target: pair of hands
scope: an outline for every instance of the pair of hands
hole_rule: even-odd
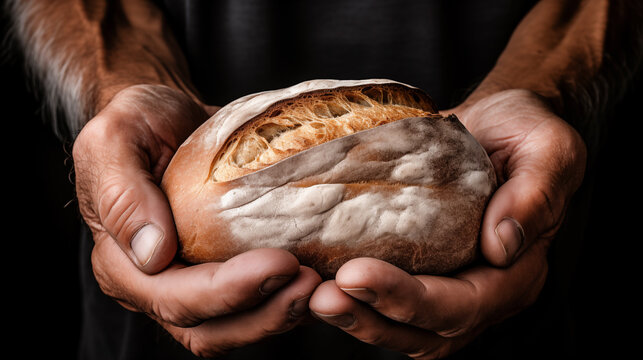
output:
[[[199,124],[215,112],[217,108],[200,106],[184,94],[164,86],[140,85],[120,91],[105,108],[85,126],[77,138],[73,149],[79,205],[82,214],[93,233],[95,245],[92,255],[94,273],[103,291],[129,310],[143,312],[156,320],[177,340],[198,356],[214,356],[288,330],[312,316],[342,329],[361,341],[405,353],[416,358],[432,358],[450,354],[465,345],[487,327],[518,312],[535,301],[545,281],[547,270],[547,249],[563,218],[568,201],[582,181],[585,163],[585,145],[576,131],[554,114],[539,97],[525,90],[506,90],[483,98],[472,104],[451,109],[489,153],[498,175],[501,185],[491,199],[483,219],[480,248],[488,264],[474,267],[449,277],[421,275],[413,276],[385,262],[368,258],[353,259],[344,265],[333,280],[323,282],[313,269],[300,265],[292,254],[278,249],[258,249],[241,254],[225,262],[187,266],[172,261],[176,252],[177,238],[169,204],[158,186],[165,168],[179,145]]]

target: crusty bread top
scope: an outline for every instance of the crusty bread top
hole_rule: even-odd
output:
[[[293,98],[286,99],[276,102],[241,126],[229,136],[214,158],[211,171],[211,180],[217,182],[228,181],[269,166],[292,155],[322,143],[404,118],[425,116],[436,113],[437,109],[428,95],[419,89],[410,87],[400,83],[373,83],[316,90],[302,93]]]

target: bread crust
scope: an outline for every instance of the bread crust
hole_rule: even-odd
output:
[[[431,98],[425,92],[397,83],[386,83],[375,86],[368,84],[317,89],[303,93],[294,98],[283,99],[272,104],[263,112],[247,121],[232,133],[214,158],[211,169],[213,181],[227,181],[253,172],[277,162],[304,150],[331,140],[404,118],[435,114],[437,110]]]
[[[268,93],[263,100],[251,95],[230,104],[200,127],[178,150],[167,169],[161,184],[169,199],[178,231],[181,257],[190,262],[224,261],[242,252],[259,247],[278,247],[292,252],[303,264],[314,268],[325,278],[331,278],[342,264],[355,257],[375,257],[389,262],[411,273],[438,274],[453,271],[473,261],[477,253],[479,230],[484,209],[496,186],[495,173],[487,154],[454,115],[441,117],[427,94],[424,108],[426,116],[404,118],[307,147],[272,164],[226,181],[213,179],[213,164],[233,132],[251,128],[253,121],[263,120],[281,104],[280,111],[284,111],[283,104],[310,99],[312,91],[346,93],[365,86],[417,93],[418,89],[388,80],[367,80],[355,82],[319,80]],[[253,111],[243,110],[243,104],[256,107]]]

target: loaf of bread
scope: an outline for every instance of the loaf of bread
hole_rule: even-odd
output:
[[[354,80],[312,80],[283,89],[248,95],[226,105],[194,132],[177,151],[164,174],[162,186],[169,199],[178,231],[181,257],[189,262],[223,261],[249,249],[267,247],[287,249],[303,264],[313,267],[325,278],[330,278],[344,262],[357,257],[375,257],[389,262],[411,273],[439,274],[455,270],[471,262],[476,256],[481,219],[488,200],[496,186],[495,173],[486,152],[454,115],[441,116],[431,98],[418,88],[386,79]]]

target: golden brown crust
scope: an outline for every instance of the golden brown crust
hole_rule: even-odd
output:
[[[231,180],[271,165],[285,158],[316,145],[403,118],[425,116],[438,112],[430,96],[419,89],[413,89],[400,84],[391,84],[374,85],[374,84],[318,90],[304,93],[296,97],[279,101],[273,104],[262,113],[250,120],[234,131],[214,158],[211,171],[213,180],[221,182]]]

